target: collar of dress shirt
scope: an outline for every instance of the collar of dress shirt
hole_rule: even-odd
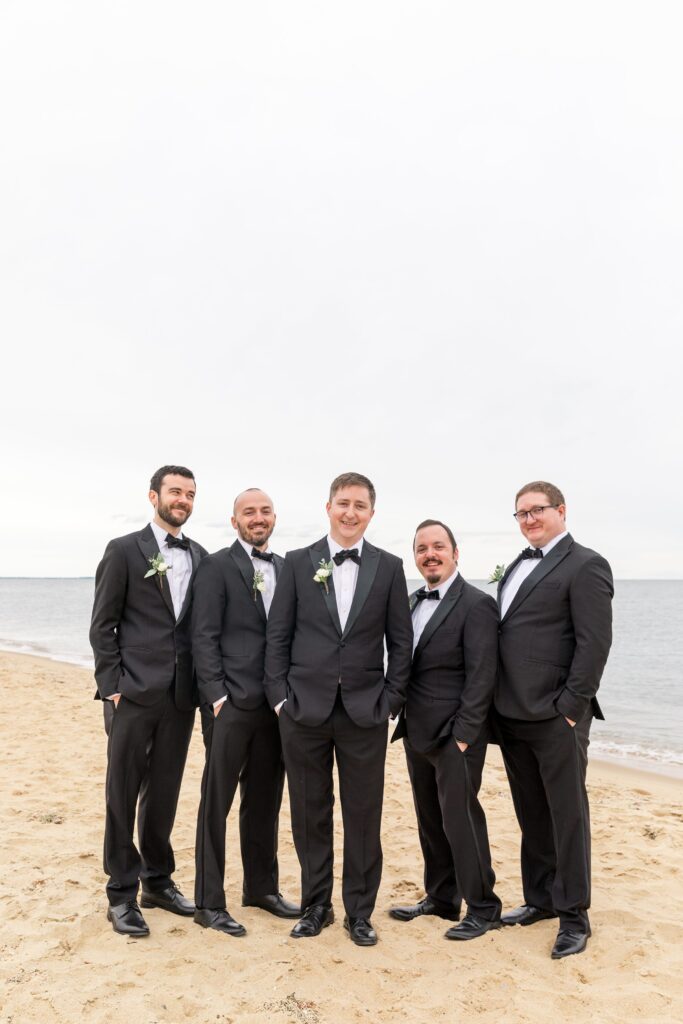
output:
[[[327,539],[330,552],[330,558],[332,559],[336,553],[342,550],[357,548],[359,557],[361,556],[364,539],[363,537],[357,542],[353,544],[348,548],[341,545],[334,541],[332,537],[328,534]]]
[[[152,521],[150,524],[160,549],[161,550],[162,545],[167,548],[168,547],[166,537],[170,530],[160,527],[156,522]],[[182,531],[180,531],[177,536],[179,539],[183,537]]]
[[[541,549],[544,557],[565,537],[567,536],[568,532],[566,529],[565,531],[555,537],[550,541]]]
[[[439,590],[439,599],[441,600],[449,588],[459,575],[459,571],[457,567],[448,579],[438,584],[431,586],[426,583],[423,589],[428,592],[432,590]]]
[[[252,550],[256,545],[246,542],[238,535],[237,539],[247,554],[252,560]],[[269,546],[264,549],[266,553],[270,551]]]

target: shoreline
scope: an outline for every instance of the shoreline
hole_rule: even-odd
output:
[[[597,763],[623,770],[634,775],[642,774],[646,776],[652,775],[673,780],[683,780],[683,765],[679,765],[611,754],[606,754],[596,751],[592,745],[589,749],[589,763]],[[34,659],[52,664],[59,664],[68,665],[93,675],[93,666],[63,656],[46,653],[36,654],[26,651],[19,651],[0,644],[0,658],[5,656]]]

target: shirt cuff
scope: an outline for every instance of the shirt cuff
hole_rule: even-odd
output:
[[[277,713],[279,713],[287,698],[286,698],[280,702],[275,706],[273,710]]]
[[[213,706],[214,710],[225,702],[227,701],[227,695],[224,695],[224,696],[213,702]]]

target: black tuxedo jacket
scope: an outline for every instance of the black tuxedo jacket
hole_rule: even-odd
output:
[[[611,645],[613,581],[610,566],[601,555],[577,543],[568,533],[535,567],[519,588],[499,627],[499,673],[494,699],[495,709],[504,716],[524,720],[544,720],[560,714],[578,722],[591,712],[597,718],[604,718],[595,696]],[[503,585],[521,558],[517,558],[507,569],[499,585],[498,596],[500,602]]]
[[[316,544],[287,554],[270,610],[268,622],[265,679],[267,697],[272,707],[287,698],[283,712],[304,725],[317,726],[331,715],[339,686],[348,716],[360,727],[379,725],[402,708],[409,677],[412,641],[412,628],[405,577],[400,559],[364,541],[353,603],[343,632],[339,620],[332,576],[328,578],[328,591],[313,579],[321,560],[331,560],[326,537]],[[386,676],[384,670],[384,642],[385,636],[388,656]]]
[[[254,709],[265,703],[264,670],[267,618],[262,596],[253,590],[254,572],[253,563],[238,540],[233,545],[208,556],[201,564],[194,580],[192,623],[192,647],[201,700],[210,704],[227,695],[233,704],[244,709]],[[280,574],[284,561],[279,555],[274,555],[276,577]]]
[[[162,698],[173,683],[176,707],[188,711],[198,703],[193,671],[190,637],[190,615],[192,599],[192,582],[188,587],[183,608],[176,622],[168,581],[158,576],[144,577],[150,567],[148,559],[155,557],[160,550],[150,525],[144,529],[110,541],[96,572],[94,602],[89,639],[95,656],[95,677],[98,689],[97,697],[105,698],[117,692],[138,705],[151,706]],[[190,541],[193,574],[207,551],[196,542]]]
[[[407,736],[411,746],[419,752],[429,752],[447,739],[456,739],[471,745],[476,741],[485,723],[495,687],[498,655],[498,612],[494,599],[468,583],[459,575],[449,588],[425,626],[414,652],[406,705],[391,741]],[[410,598],[411,611],[415,606],[417,590]]]

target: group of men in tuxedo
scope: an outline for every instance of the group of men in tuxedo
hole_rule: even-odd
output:
[[[327,508],[329,535],[283,559],[268,547],[277,517],[268,494],[253,487],[238,496],[233,507],[234,544],[211,555],[183,534],[195,497],[195,477],[183,466],[164,466],[152,477],[149,494],[155,517],[146,529],[111,541],[97,570],[91,636],[108,740],[104,866],[107,875],[108,917],[115,931],[130,936],[149,935],[140,905],[194,917],[196,924],[236,937],[246,931],[228,912],[225,897],[226,820],[239,784],[239,825],[243,873],[242,904],[297,921],[290,936],[311,939],[333,922],[333,763],[337,764],[344,835],[342,882],[345,930],[359,947],[377,944],[372,918],[383,867],[380,831],[389,719],[399,719],[393,739],[403,738],[424,861],[425,897],[415,905],[394,907],[389,914],[399,922],[432,915],[453,922],[446,938],[468,941],[500,927],[560,917],[552,958],[580,953],[590,934],[590,830],[585,782],[588,736],[592,717],[602,717],[595,696],[611,642],[612,573],[602,556],[576,543],[566,529],[564,497],[544,480],[528,484],[517,493],[514,516],[530,545],[499,579],[498,601],[462,579],[457,542],[448,524],[428,518],[415,531],[413,556],[426,585],[409,597],[401,560],[364,539],[375,509],[375,487],[362,474],[346,473],[332,481]],[[478,797],[488,741],[500,743],[522,836],[523,906],[504,915],[496,892],[485,816]],[[170,837],[197,703],[201,711],[205,756],[197,829],[195,900],[186,899],[172,879],[175,866]],[[278,890],[278,821],[286,768],[294,841],[301,868],[301,907],[286,900]],[[132,836],[137,811],[138,848]]]

